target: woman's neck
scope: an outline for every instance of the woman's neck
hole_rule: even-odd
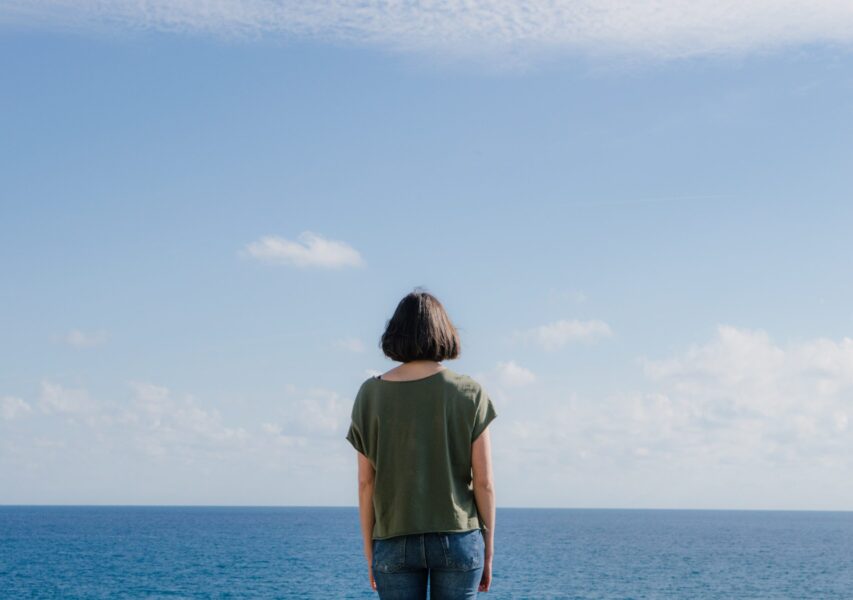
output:
[[[392,380],[406,380],[423,378],[447,368],[439,362],[427,360],[415,360],[400,365],[381,375],[381,379]]]

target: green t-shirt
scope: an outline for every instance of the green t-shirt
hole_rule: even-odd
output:
[[[425,378],[408,381],[393,381],[372,377],[362,383],[354,401],[351,426],[346,437],[354,447],[368,458],[375,469],[374,503],[375,521],[373,539],[379,539],[416,533],[466,531],[483,527],[475,502],[472,483],[471,444],[497,415],[491,400],[480,384],[470,377],[446,368]]]

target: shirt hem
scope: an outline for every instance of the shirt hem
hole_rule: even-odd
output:
[[[377,540],[387,539],[395,537],[410,535],[416,535],[428,533],[460,533],[478,530],[484,530],[484,526],[480,526],[459,528],[455,529],[437,529],[415,530],[406,531],[401,533],[394,533],[393,535],[377,536],[373,536],[372,539]]]

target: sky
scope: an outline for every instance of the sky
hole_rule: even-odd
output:
[[[0,504],[356,505],[356,455],[344,438],[354,395],[363,380],[397,365],[382,355],[377,342],[399,299],[418,285],[439,297],[461,333],[462,355],[445,366],[480,380],[499,414],[491,428],[498,506],[852,510],[853,504],[853,202],[853,11],[843,2],[778,2],[771,11],[764,2],[531,2],[524,11],[511,2],[382,3],[222,2],[0,0]]]

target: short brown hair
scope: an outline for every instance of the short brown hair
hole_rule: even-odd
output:
[[[451,321],[439,300],[419,286],[400,301],[392,317],[387,321],[385,330],[381,337],[380,346],[385,355],[395,361],[406,362],[417,360],[427,360],[438,361],[457,358],[461,350],[461,346],[457,330]]]

